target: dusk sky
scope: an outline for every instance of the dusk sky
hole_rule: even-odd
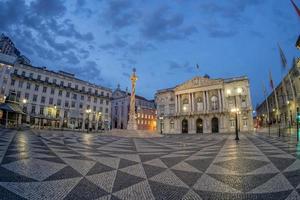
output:
[[[9,36],[24,55],[31,59],[33,66],[45,66],[53,70],[62,70],[74,73],[80,78],[115,89],[119,82],[122,89],[130,86],[129,77],[133,67],[137,68],[138,79],[136,92],[152,100],[157,89],[172,87],[196,76],[207,74],[212,78],[226,78],[245,75],[250,78],[251,92],[254,107],[263,99],[262,82],[270,89],[268,78],[268,70],[272,68],[273,78],[276,85],[282,77],[281,64],[277,46],[279,42],[286,55],[290,67],[294,56],[299,56],[299,52],[295,47],[295,42],[300,32],[300,20],[297,16],[289,0],[203,0],[199,1],[189,0],[114,1],[86,0],[69,1],[51,0],[0,0],[0,31]],[[300,7],[300,0],[295,1]],[[201,69],[196,69],[196,63]]]

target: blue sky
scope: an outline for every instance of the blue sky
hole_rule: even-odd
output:
[[[236,76],[247,75],[250,80],[252,97],[254,106],[263,99],[262,82],[270,89],[268,79],[268,70],[272,69],[274,82],[279,83],[282,74],[277,42],[282,46],[290,67],[292,62],[292,57],[300,55],[294,45],[300,30],[300,22],[289,0],[205,0],[197,1],[191,0],[149,1],[83,0],[66,1],[58,0],[0,0],[0,19],[7,19],[0,22],[0,31],[11,37],[22,53],[31,59],[34,65],[47,67],[54,70],[64,70],[75,73],[77,77],[114,89],[119,83],[123,89],[130,86],[129,75],[133,67],[137,68],[139,79],[137,83],[137,93],[151,99],[158,89],[172,87],[197,75],[209,74],[211,78],[226,78]],[[199,70],[195,69],[196,63],[200,66]],[[300,7],[300,0],[295,1]]]

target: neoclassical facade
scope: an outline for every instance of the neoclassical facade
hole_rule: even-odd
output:
[[[237,113],[238,129],[243,132],[251,132],[253,128],[252,108],[249,84],[249,80],[246,76],[240,77],[225,79],[211,79],[208,77],[196,77],[181,84],[173,88],[170,88],[157,91],[155,100],[157,105],[157,131],[164,134],[191,133],[218,133],[235,132],[236,111]]]

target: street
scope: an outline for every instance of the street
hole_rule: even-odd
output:
[[[103,136],[95,134],[45,132],[39,137],[30,132],[18,131],[10,131],[1,129],[0,134],[0,199],[148,199],[300,199],[300,147],[295,145],[295,141],[285,138],[271,137],[261,134],[240,134],[240,141],[236,142],[233,134],[172,135],[159,138],[125,138],[113,136]]]

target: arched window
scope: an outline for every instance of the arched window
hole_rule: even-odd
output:
[[[170,129],[174,129],[174,120],[170,120]]]
[[[218,108],[218,98],[216,96],[212,96],[211,99],[211,106],[212,110],[217,110]]]

